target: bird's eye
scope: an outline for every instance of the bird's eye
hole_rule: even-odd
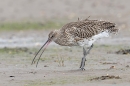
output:
[[[52,34],[51,38],[54,37]]]

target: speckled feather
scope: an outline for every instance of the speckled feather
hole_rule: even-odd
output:
[[[63,26],[61,29],[57,31],[57,35],[58,34],[55,40],[54,41],[58,44],[64,46],[75,46],[79,44],[77,42],[84,39],[89,39],[95,35],[99,34],[105,31],[108,31],[108,33],[114,33],[118,31],[119,30],[115,28],[115,23],[113,23],[105,21],[91,20],[86,19],[84,20],[75,22],[71,22]]]

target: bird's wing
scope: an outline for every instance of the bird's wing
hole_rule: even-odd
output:
[[[108,22],[104,21],[92,20],[82,20],[84,21],[72,22],[67,24],[62,27],[61,31],[63,31],[63,33],[70,34],[74,36],[74,37],[78,36],[76,37],[85,38],[89,38],[93,36],[94,35],[98,34],[103,31],[108,30],[110,32],[115,32],[118,30],[116,29],[115,28],[115,24],[113,23]]]

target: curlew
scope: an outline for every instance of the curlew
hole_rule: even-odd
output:
[[[48,36],[48,40],[45,43],[39,50],[36,54],[34,58],[33,59],[32,64],[35,63],[35,59],[38,54],[41,50],[43,48],[44,48],[42,52],[41,53],[41,54],[38,59],[36,66],[37,67],[39,61],[41,56],[50,42],[54,41],[56,43],[62,46],[82,46],[83,48],[83,56],[81,62],[80,67],[82,70],[86,70],[84,69],[87,53],[88,55],[90,51],[93,47],[93,43],[97,40],[104,37],[109,37],[110,34],[113,33],[117,32],[119,30],[115,27],[115,23],[107,22],[108,21],[104,21],[92,20],[87,19],[83,20],[79,21],[81,20],[79,20],[75,22],[72,22],[68,23],[61,28],[62,29],[51,31]]]

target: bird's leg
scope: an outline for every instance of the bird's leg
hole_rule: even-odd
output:
[[[86,59],[87,53],[88,55],[90,51],[93,47],[93,43],[89,48],[87,52],[86,51],[86,50],[83,46],[83,53],[84,57],[83,55],[80,67],[82,70],[86,70],[84,68]]]
[[[87,53],[85,48],[83,46],[83,56],[81,62],[80,68],[83,70],[86,70],[84,69],[86,58]]]

